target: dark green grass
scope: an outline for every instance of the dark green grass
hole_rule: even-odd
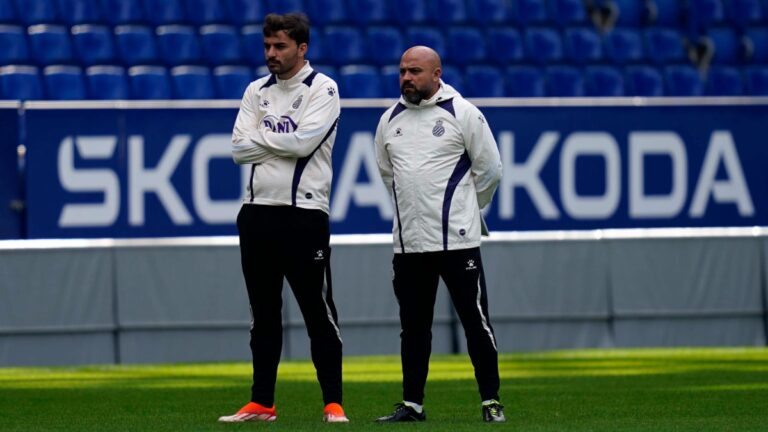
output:
[[[429,420],[421,424],[377,425],[372,420],[387,413],[400,398],[400,369],[398,357],[346,358],[344,374],[345,407],[352,422],[346,425],[327,425],[320,422],[322,407],[320,392],[309,362],[285,362],[281,365],[277,393],[278,419],[277,423],[217,424],[217,416],[235,412],[249,397],[249,364],[226,364],[0,369],[0,431],[216,431],[239,430],[303,431],[338,429],[348,431],[368,430],[473,431],[488,429],[523,431],[768,431],[768,349],[725,349],[653,350],[597,350],[501,355],[502,400],[507,409],[508,424],[487,426],[481,422],[478,395],[468,359],[464,356],[435,356],[432,361],[425,406]]]

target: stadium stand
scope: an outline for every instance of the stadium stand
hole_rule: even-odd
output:
[[[28,33],[32,56],[35,61],[40,65],[47,65],[59,63],[67,63],[71,62],[73,56],[69,32],[67,28],[61,25],[43,24],[39,24],[28,27]]]
[[[39,99],[43,98],[44,94],[42,85],[37,67],[31,66],[19,66],[14,65],[10,66],[0,67],[0,98],[5,99],[30,100]]]
[[[0,25],[0,46],[4,47],[0,51],[0,64],[6,64],[25,63],[29,58],[29,49],[24,28],[16,25]]]
[[[114,33],[120,57],[123,63],[128,66],[157,62],[159,59],[154,32],[149,26],[133,25],[122,25],[115,27]]]
[[[147,20],[153,25],[173,24],[184,23],[186,19],[186,14],[182,4],[182,0],[143,0],[145,8]]]
[[[101,0],[102,8],[104,12],[104,18],[108,24],[113,26],[117,25],[143,22],[145,19],[145,14],[142,0]],[[162,14],[163,9],[158,8],[152,13]]]
[[[254,79],[251,69],[245,66],[218,66],[213,70],[213,74],[217,98],[226,99],[241,99],[250,82]]]
[[[79,100],[86,99],[86,88],[81,68],[77,66],[63,65],[46,66],[43,71],[43,78],[46,93],[49,99],[56,100]]]
[[[122,100],[129,99],[129,88],[124,68],[119,66],[108,66],[101,65],[88,67],[85,72],[87,83],[88,93],[91,99],[100,100]]]
[[[218,65],[233,64],[240,63],[242,58],[240,40],[237,29],[233,26],[217,24],[210,24],[200,28],[200,35],[202,43],[202,52],[207,63],[214,66]]]
[[[113,63],[116,59],[115,49],[113,39],[112,31],[108,26],[95,24],[82,24],[71,27],[71,37],[76,57],[81,64],[86,67],[93,65]]]
[[[174,66],[199,62],[201,58],[201,50],[196,29],[192,26],[173,24],[168,25],[163,25],[156,28],[157,45],[164,63],[170,66]]]
[[[376,67],[364,65],[350,65],[339,68],[339,90],[340,94],[345,93],[357,98],[377,98],[382,97],[382,88],[379,74]]]
[[[346,3],[348,17],[352,24],[363,26],[367,26],[373,24],[385,24],[390,20],[389,11],[389,3],[395,2],[385,2],[378,0],[359,0]]]
[[[172,94],[174,99],[213,99],[215,95],[212,79],[209,69],[203,66],[198,66],[185,65],[175,67],[171,69]]]
[[[58,0],[59,9],[64,23],[70,25],[93,23],[101,22],[102,18],[101,10],[97,3],[97,0]]]
[[[157,100],[172,99],[171,90],[167,70],[161,66],[135,66],[128,69],[130,94],[132,99],[153,100]]]
[[[544,80],[541,72],[538,68],[530,66],[515,66],[507,69],[505,76],[505,95],[511,97],[544,97],[546,94],[544,87]]]

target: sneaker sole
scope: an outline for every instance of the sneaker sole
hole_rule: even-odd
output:
[[[323,421],[327,423],[348,423],[349,419],[345,416],[344,417],[340,417],[332,415],[324,415],[323,417]]]
[[[266,414],[253,414],[245,413],[231,416],[223,416],[218,419],[219,422],[229,423],[246,422],[254,422],[258,421],[273,422],[278,418],[274,415]]]

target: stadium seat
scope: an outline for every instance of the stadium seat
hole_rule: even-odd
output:
[[[584,80],[578,68],[567,66],[550,66],[546,68],[545,77],[545,85],[547,96],[552,97],[581,97],[585,95]]]
[[[59,21],[59,12],[56,4],[54,0],[16,0],[16,10],[20,19],[23,24],[27,25],[47,23],[55,23]]]
[[[390,8],[389,13],[390,17],[400,25],[405,26],[424,23],[427,19],[428,14],[427,9],[427,0],[392,0],[386,2]]]
[[[542,97],[546,96],[544,85],[543,73],[537,68],[530,66],[515,66],[507,69],[505,73],[505,95],[511,97]]]
[[[649,66],[639,65],[637,66],[631,66],[626,69],[624,77],[625,89],[626,96],[657,97],[664,95],[663,78],[656,68]]]
[[[265,60],[264,59],[263,36],[262,25],[246,25],[241,28],[241,46],[243,57],[249,64],[258,65],[263,65]],[[310,33],[310,48],[309,55],[312,55],[312,33]],[[314,57],[308,56],[309,59],[314,61]]]
[[[724,8],[721,0],[689,0],[690,3],[687,16],[689,21],[690,26],[692,26],[691,30],[698,33],[706,32],[711,27],[724,21]]]
[[[447,34],[448,52],[447,61],[453,64],[460,65],[481,62],[485,60],[486,51],[485,46],[485,36],[475,27],[453,27],[448,30]]]
[[[45,86],[47,98],[53,100],[83,100],[87,98],[85,85],[81,68],[77,66],[65,65],[56,65],[46,67],[43,71],[43,79]]]
[[[283,14],[291,12],[301,12],[305,11],[304,2],[301,0],[266,0],[266,4],[267,6],[266,11],[274,13]],[[310,2],[315,0],[306,0]]]
[[[649,23],[656,26],[679,28],[683,25],[683,3],[679,0],[647,0],[651,10],[649,21]]]
[[[768,27],[755,27],[747,30],[745,34],[745,39],[746,43],[749,48],[747,51],[749,61],[753,63],[768,63]]]
[[[229,22],[229,16],[225,3],[219,0],[215,1],[207,0],[185,0],[186,14],[188,21],[194,25],[199,26],[216,23],[224,23]]]
[[[220,99],[241,99],[247,87],[253,80],[252,74],[250,68],[243,66],[228,66],[218,66],[213,71],[216,93],[216,97]]]
[[[602,46],[600,37],[595,29],[588,28],[569,28],[564,31],[564,45],[566,58],[572,63],[577,64],[594,63],[602,60]]]
[[[428,17],[433,24],[437,25],[454,25],[466,23],[467,19],[465,0],[427,0],[428,11],[429,11]],[[473,1],[477,0],[469,0]]]
[[[215,92],[210,71],[207,67],[199,66],[186,65],[184,66],[178,66],[171,69],[171,79],[173,92],[172,93],[175,99],[215,99]]]
[[[533,62],[539,64],[543,64],[557,62],[561,60],[563,56],[562,42],[559,34],[556,30],[549,28],[528,28],[525,32],[524,36],[525,40],[525,49],[527,58]]]
[[[477,25],[483,26],[493,24],[503,24],[507,18],[508,13],[507,2],[504,0],[468,0],[466,4],[467,13],[467,17],[469,21]]]
[[[699,72],[693,66],[683,65],[674,65],[664,67],[665,96],[699,96],[703,95],[703,84]]]
[[[586,96],[593,97],[617,97],[624,96],[624,83],[622,75],[617,69],[609,66],[589,66],[585,68],[584,77],[584,81]]]
[[[111,63],[116,60],[115,50],[112,32],[109,27],[102,25],[83,24],[72,27],[71,32],[75,52],[79,61],[86,66]]]
[[[66,27],[59,25],[39,24],[28,27],[28,32],[32,55],[34,60],[41,65],[47,65],[57,63],[66,63],[71,62],[73,56],[69,32]]]
[[[163,62],[170,66],[195,63],[199,62],[201,58],[201,51],[196,29],[191,26],[184,25],[171,24],[156,27],[157,44]]]
[[[731,24],[740,29],[746,28],[748,26],[758,24],[763,18],[766,12],[763,8],[759,0],[731,0],[729,1],[725,1],[725,12],[727,19]]]
[[[308,50],[305,57],[309,60],[313,62],[321,63],[326,61],[325,52],[324,37],[323,33],[319,30],[315,28],[310,28],[310,37],[308,46]]]
[[[748,67],[745,71],[745,84],[746,94],[752,96],[768,96],[768,67],[764,67]]]
[[[561,26],[585,24],[587,21],[587,13],[584,0],[548,0],[549,8],[549,16],[554,22]]]
[[[35,100],[42,99],[43,95],[43,90],[37,68],[32,66],[9,65],[11,66],[0,67],[0,99],[25,100]]]
[[[29,49],[24,28],[14,25],[0,25],[0,46],[3,47],[0,51],[0,65],[4,65],[18,63],[24,63],[28,61],[29,57]]]
[[[339,68],[339,92],[342,97],[347,98],[378,98],[382,97],[382,88],[379,73],[375,67],[367,65],[350,65]]]
[[[712,44],[713,50],[713,56],[711,62],[717,64],[734,64],[743,60],[745,56],[745,49],[742,43],[742,38],[737,35],[734,29],[730,28],[718,28],[716,29],[710,29],[706,36]]]
[[[264,3],[263,1],[244,0],[228,0],[227,2],[230,13],[230,20],[232,24],[239,26],[250,24],[261,24],[266,14]]]
[[[487,33],[488,49],[488,53],[487,60],[503,65],[520,62],[524,57],[523,46],[522,39],[517,29],[507,27],[491,28]]]
[[[128,71],[130,83],[130,92],[132,99],[149,100],[167,100],[172,98],[169,82],[168,74],[166,68],[161,66],[133,66]]]
[[[353,24],[364,26],[371,24],[380,24],[390,22],[389,5],[390,2],[378,0],[356,0],[347,3],[348,17]]]
[[[88,93],[90,99],[101,100],[124,100],[129,99],[129,90],[124,68],[119,66],[103,65],[92,66],[86,69],[86,73]]]
[[[114,27],[114,30],[118,52],[123,63],[127,65],[136,65],[140,64],[153,63],[158,60],[158,50],[156,44],[154,33],[149,27],[136,25],[122,25]]]
[[[167,24],[182,24],[186,22],[186,15],[183,7],[182,0],[144,0],[144,7],[146,11],[149,22],[156,26]]]
[[[19,22],[19,18],[13,0],[0,0],[0,23],[16,24]]]
[[[105,19],[111,26],[137,23],[143,22],[145,18],[145,10],[141,0],[101,0],[101,4]]]
[[[382,97],[391,98],[397,98],[400,96],[399,73],[399,65],[389,65],[381,68],[380,76],[382,91]]]
[[[649,28],[644,31],[645,52],[648,58],[654,63],[661,65],[684,61],[685,57],[685,53],[682,38],[678,30],[663,28]]]
[[[100,23],[102,20],[101,10],[96,0],[58,0],[59,9],[64,22],[69,25],[92,23]]]
[[[471,65],[466,68],[465,77],[465,97],[503,97],[505,92],[504,86],[504,82],[502,74],[496,67],[484,65]]]
[[[621,65],[631,63],[641,62],[645,59],[642,40],[639,33],[635,29],[627,28],[616,28],[604,36],[603,45],[603,50],[605,58],[615,64]]]
[[[612,7],[617,11],[615,26],[620,27],[639,27],[645,24],[650,20],[648,16],[648,11],[646,7],[646,2],[642,0],[609,0],[604,4],[612,4]]]
[[[237,28],[227,25],[211,24],[200,28],[200,33],[202,41],[203,53],[207,61],[212,65],[221,65],[239,63],[242,59],[240,40],[238,36]]]
[[[511,5],[510,14],[513,21],[519,25],[524,26],[529,26],[533,24],[541,24],[547,21],[548,19],[546,4],[545,0],[518,0],[512,2]]]
[[[443,65],[441,79],[447,84],[454,88],[458,92],[463,94],[465,89],[464,84],[465,81],[463,75],[459,69],[453,66]]]
[[[255,76],[257,79],[263,77],[267,76],[271,74],[267,66],[263,65],[264,66],[260,66],[255,69]]]
[[[404,49],[404,46],[400,31],[394,27],[370,27],[367,32],[366,41],[366,48],[369,60],[373,64],[381,66],[383,65],[398,64]]]
[[[310,18],[312,24],[322,27],[327,25],[336,24],[343,24],[346,20],[346,5],[344,0],[311,0],[306,3],[307,10],[307,14]],[[357,2],[351,2],[351,4],[355,4]]]
[[[446,43],[442,33],[436,28],[416,26],[418,27],[411,27],[406,30],[406,38],[407,42],[406,46],[410,47],[418,45],[422,45],[427,46],[435,50],[441,57],[445,57],[447,52],[446,47]]]
[[[366,56],[364,50],[364,40],[359,30],[353,27],[333,26],[326,27],[325,38],[325,42],[326,46],[334,48],[327,53],[326,58],[330,63],[337,65],[345,65],[361,63]]]
[[[705,91],[707,96],[740,96],[744,94],[741,72],[736,67],[715,66],[710,68],[707,72]]]
[[[319,64],[311,64],[312,68],[317,72],[322,73],[330,78],[335,82],[338,82],[338,72],[336,68],[332,66]]]

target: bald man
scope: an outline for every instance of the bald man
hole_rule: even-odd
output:
[[[443,279],[465,331],[468,350],[474,368],[481,398],[481,411],[485,422],[504,422],[505,418],[499,399],[498,358],[495,337],[489,319],[485,280],[479,245],[484,226],[480,209],[489,204],[500,180],[502,168],[496,142],[483,114],[455,90],[441,80],[441,63],[439,55],[429,47],[415,46],[403,53],[400,64],[401,99],[383,114],[378,125],[375,141],[379,170],[396,208],[393,230],[394,243],[393,278],[394,291],[400,307],[402,368],[403,372],[403,400],[390,415],[379,418],[378,422],[426,421],[423,403],[431,349],[431,330],[434,306],[439,279]]]

